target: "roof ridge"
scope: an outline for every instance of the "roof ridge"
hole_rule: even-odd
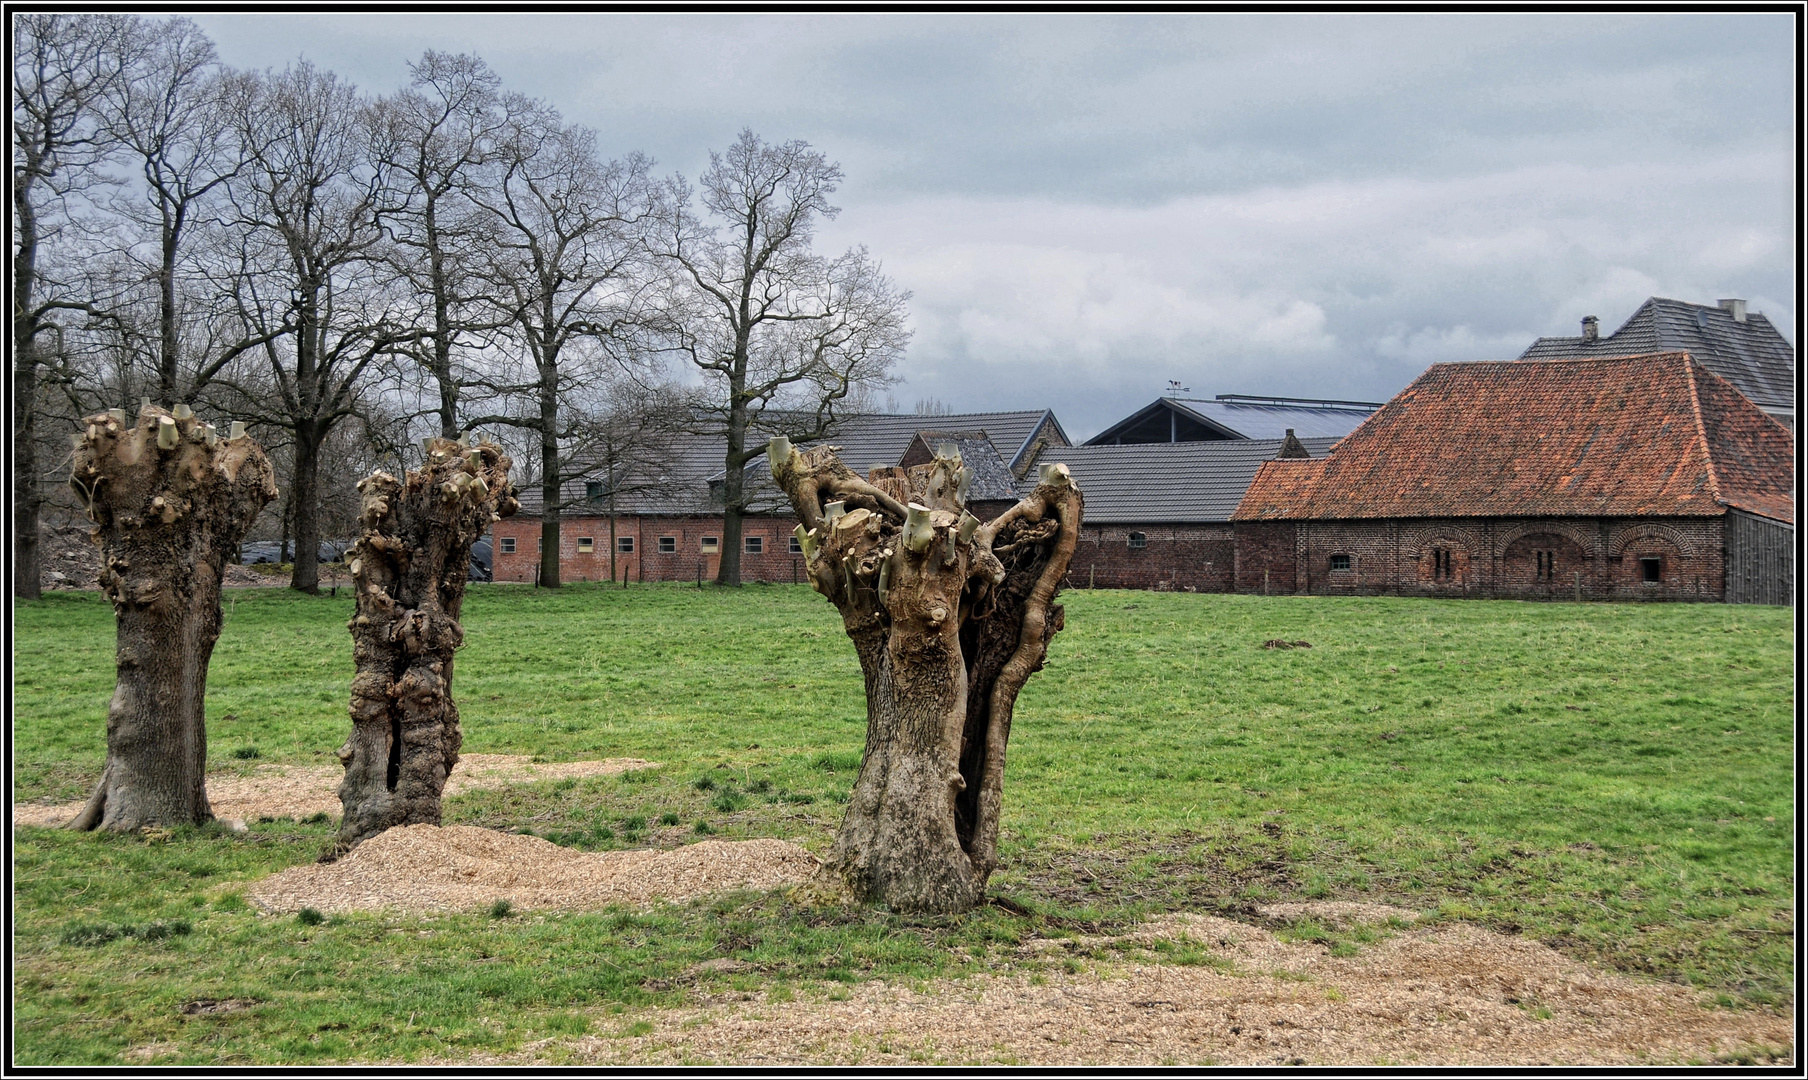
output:
[[[1682,355],[1684,371],[1687,382],[1692,412],[1707,472],[1710,494],[1716,501],[1724,505],[1717,472],[1714,465],[1712,449],[1703,417],[1695,370],[1696,362],[1692,355],[1685,351]]]

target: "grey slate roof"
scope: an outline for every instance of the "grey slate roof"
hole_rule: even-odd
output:
[[[874,464],[895,465],[920,431],[958,432],[969,437],[985,436],[996,449],[994,454],[1005,466],[1022,453],[1046,421],[1052,440],[1065,445],[1067,438],[1049,409],[931,416],[916,415],[858,414],[844,418],[838,431],[823,441],[841,447],[841,460],[863,475]],[[658,473],[668,479],[663,490],[625,494],[615,500],[619,514],[721,513],[720,483],[724,472],[725,442],[720,436],[674,435],[658,461]],[[786,512],[786,501],[771,481],[765,457],[755,457],[744,466],[751,512]],[[569,514],[598,515],[608,513],[607,498],[584,506],[585,480],[575,479],[562,484],[561,497]],[[520,486],[521,516],[538,517],[542,503],[540,486]]]
[[[1709,370],[1727,380],[1757,404],[1769,410],[1794,411],[1794,348],[1761,313],[1747,311],[1745,323],[1735,321],[1731,312],[1720,307],[1656,297],[1648,299],[1616,332],[1591,342],[1581,337],[1540,337],[1518,359],[1541,360],[1621,356],[1665,352],[1687,352]]]
[[[1108,445],[1131,441],[1168,442],[1168,438],[1140,439],[1134,430],[1152,424],[1166,431],[1166,415],[1170,412],[1195,421],[1211,433],[1205,439],[1280,439],[1291,428],[1299,438],[1341,437],[1350,433],[1380,405],[1380,403],[1320,403],[1279,399],[1253,401],[1163,397],[1088,440],[1085,445]]]
[[[970,501],[1001,500],[1015,501],[1018,497],[1016,479],[996,445],[988,437],[974,433],[961,433],[938,429],[918,432],[929,454],[933,455],[942,445],[951,444],[959,454],[963,464],[972,474],[967,497]],[[913,459],[919,455],[910,454]]]
[[[936,416],[868,414],[850,417],[842,429],[823,441],[841,447],[841,460],[857,472],[864,473],[874,464],[894,465],[899,461],[919,431],[956,432],[966,434],[985,434],[1008,465],[1021,453],[1046,419],[1060,444],[1069,441],[1049,410],[1030,411],[956,414]]]
[[[1283,439],[1264,439],[1169,443],[1154,443],[1048,448],[1038,460],[1066,464],[1085,497],[1084,518],[1087,524],[1228,523],[1260,465],[1279,454]],[[1322,457],[1339,439],[1327,437],[1308,437],[1300,440],[1314,458]],[[1027,494],[1037,483],[1033,472],[1020,485],[1020,494]]]

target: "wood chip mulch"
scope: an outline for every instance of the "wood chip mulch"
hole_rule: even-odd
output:
[[[739,842],[704,841],[667,851],[643,850],[590,853],[564,848],[537,837],[468,826],[413,825],[391,829],[363,842],[336,862],[292,867],[253,884],[246,892],[246,899],[267,912],[293,912],[309,906],[323,912],[374,911],[424,912],[478,909],[506,899],[515,910],[595,910],[614,904],[641,906],[658,899],[675,901],[732,889],[773,889],[802,882],[816,872],[819,860],[797,845],[771,838]]]
[[[1284,942],[1258,927],[1204,915],[1170,916],[1120,944],[1164,936],[1189,939],[1215,960],[1209,965],[1157,964],[1152,954],[1125,961],[1086,959],[1080,973],[1002,973],[916,984],[865,982],[833,997],[775,1001],[760,993],[716,993],[694,1006],[594,1016],[597,1034],[535,1042],[510,1055],[458,1058],[459,1064],[564,1064],[905,1065],[918,1064],[1328,1066],[1389,1065],[1491,1067],[1634,1065],[1743,1060],[1793,1064],[1793,1017],[1787,1010],[1713,1008],[1687,987],[1632,979],[1564,958],[1542,944],[1461,924],[1442,923],[1399,930],[1350,957],[1333,957],[1325,946]],[[1262,913],[1270,918],[1374,919],[1376,912],[1315,911],[1307,904]],[[1070,948],[1059,940],[1030,943],[1026,954]],[[651,1024],[651,1033],[631,1034],[636,1023]]]

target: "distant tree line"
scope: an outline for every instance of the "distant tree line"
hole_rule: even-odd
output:
[[[593,130],[567,121],[552,104],[509,91],[479,57],[425,52],[403,90],[376,97],[305,61],[262,73],[225,67],[202,30],[184,18],[31,12],[13,15],[13,396],[14,594],[38,596],[40,524],[48,506],[62,504],[77,420],[105,408],[183,404],[218,420],[242,420],[271,453],[280,492],[254,534],[293,544],[293,588],[319,589],[318,542],[349,535],[360,477],[417,463],[421,438],[481,430],[500,440],[543,496],[542,584],[559,585],[557,527],[562,483],[584,477],[625,495],[675,436],[707,433],[725,443],[725,531],[719,583],[738,584],[743,471],[773,435],[818,439],[885,385],[907,342],[905,295],[864,248],[823,256],[813,241],[843,174],[805,142],[770,143],[746,130],[695,180],[660,176],[640,153],[606,157]]]

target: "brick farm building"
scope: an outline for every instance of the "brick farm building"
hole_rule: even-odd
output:
[[[1223,395],[1213,400],[1163,397],[1075,447],[1050,410],[924,416],[850,416],[830,439],[849,466],[864,473],[922,464],[942,443],[954,443],[975,475],[970,500],[976,514],[989,519],[1034,487],[1038,463],[1063,462],[1086,494],[1086,521],[1067,585],[1214,592],[1793,602],[1793,440],[1791,429],[1686,351],[1640,356],[1438,364],[1386,404]],[[693,581],[714,579],[722,550],[722,443],[688,435],[669,444],[651,466],[671,484],[612,495],[600,481],[572,480],[563,486],[559,539],[563,580]],[[743,580],[788,583],[806,580],[789,507],[770,480],[763,456],[748,463],[742,558]],[[527,487],[521,513],[494,530],[494,580],[531,583],[540,569],[540,490]]]
[[[1575,599],[1792,602],[1794,441],[1791,431],[1686,352],[1603,359],[1436,364],[1321,458],[1264,462],[1233,515],[1236,559],[1234,586],[1240,592],[1454,596]]]
[[[722,506],[723,442],[718,439],[688,435],[671,441],[657,467],[671,482],[656,492],[646,487],[612,501],[603,483],[578,479],[564,484],[560,532],[560,572],[566,581],[711,581],[718,570],[723,532]],[[994,514],[1016,502],[1019,479],[1033,475],[1038,456],[1050,446],[1067,446],[1068,439],[1050,410],[932,416],[871,414],[850,416],[830,440],[850,466],[862,471],[928,462],[934,445],[952,441],[977,475],[969,498],[977,514]],[[796,522],[760,456],[745,468],[750,510],[743,519],[742,579],[786,583],[806,581],[793,532]],[[538,488],[523,487],[521,512],[496,526],[493,533],[493,577],[496,581],[533,582],[539,570],[542,496]]]

